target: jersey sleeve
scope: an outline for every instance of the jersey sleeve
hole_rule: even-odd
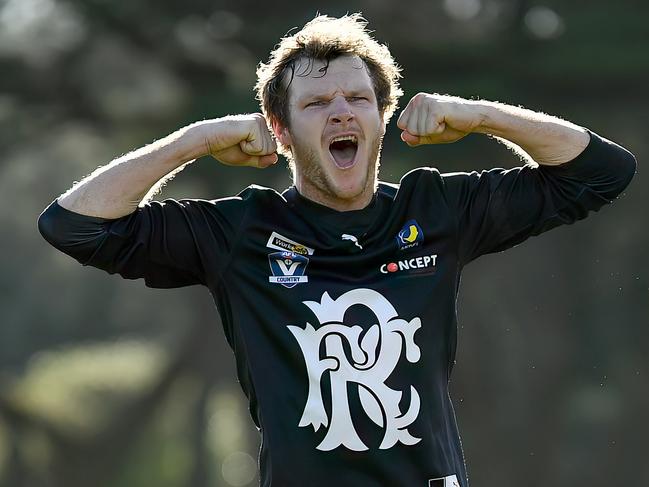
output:
[[[540,165],[536,167],[528,165],[511,169],[496,169],[467,173],[448,173],[442,175],[447,201],[456,218],[458,238],[458,255],[462,265],[484,254],[505,250],[527,239],[562,224],[570,224],[586,217],[589,212],[598,210],[607,203],[611,203],[628,185],[636,171],[636,161],[634,156],[624,148],[589,131],[590,141],[587,147],[573,160],[557,166]]]
[[[143,278],[148,287],[169,288],[200,284],[206,285],[217,278],[229,259],[241,219],[241,198],[228,198],[223,200],[210,201],[202,200],[166,200],[162,202],[151,202],[139,208],[133,213],[117,219],[107,219],[83,215],[67,210],[54,201],[39,217],[38,226],[43,237],[56,248],[71,256],[84,265],[89,265],[129,279]]]

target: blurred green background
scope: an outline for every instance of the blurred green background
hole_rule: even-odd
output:
[[[471,481],[475,487],[529,486],[649,486],[648,442],[649,432],[649,233],[647,217],[649,183],[642,167],[648,156],[649,5],[648,1],[500,0],[275,2],[183,0],[0,0],[0,222],[2,230],[0,289],[0,485],[10,487],[257,486],[256,463],[259,439],[236,381],[233,356],[225,342],[216,311],[205,289],[155,290],[82,266],[47,245],[36,230],[36,218],[47,204],[95,167],[195,120],[258,110],[252,92],[256,65],[285,33],[311,19],[317,11],[334,15],[362,10],[379,40],[387,42],[403,69],[404,105],[419,90],[498,100],[562,116],[630,148],[639,159],[639,173],[619,201],[586,220],[537,237],[505,253],[483,257],[466,269],[458,305],[460,326],[458,361],[451,384]],[[417,165],[433,165],[444,171],[510,167],[518,161],[499,144],[477,135],[448,146],[408,149],[400,141],[392,120],[383,148],[382,179],[394,182]],[[184,171],[164,189],[162,196],[214,198],[234,194],[252,182],[282,189],[290,183],[285,163],[264,171],[228,168],[204,158]]]

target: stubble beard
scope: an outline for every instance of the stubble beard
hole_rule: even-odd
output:
[[[291,148],[294,180],[297,180],[297,171],[299,171],[302,179],[308,182],[309,185],[317,190],[326,198],[331,201],[335,201],[341,199],[335,188],[323,170],[323,165],[331,163],[328,161],[324,162],[319,159],[317,152],[310,147],[303,146],[294,143]],[[372,194],[377,191],[378,183],[378,177],[383,136],[379,134],[370,145],[370,150],[366,173],[359,193],[345,198],[350,200],[362,195],[365,192],[370,181],[372,181],[372,186],[371,190]]]

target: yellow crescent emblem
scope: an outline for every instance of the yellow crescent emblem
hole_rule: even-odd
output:
[[[418,236],[418,230],[416,226],[414,225],[410,225],[409,230],[409,235],[403,239],[410,243],[415,242]]]

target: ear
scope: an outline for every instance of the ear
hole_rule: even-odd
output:
[[[380,126],[380,134],[382,138],[385,135],[387,127],[387,123],[385,121],[385,116],[384,114],[380,114],[381,125]]]
[[[277,120],[273,120],[271,123],[274,134],[278,141],[283,145],[288,147],[292,145],[292,140],[288,128],[284,126]]]

